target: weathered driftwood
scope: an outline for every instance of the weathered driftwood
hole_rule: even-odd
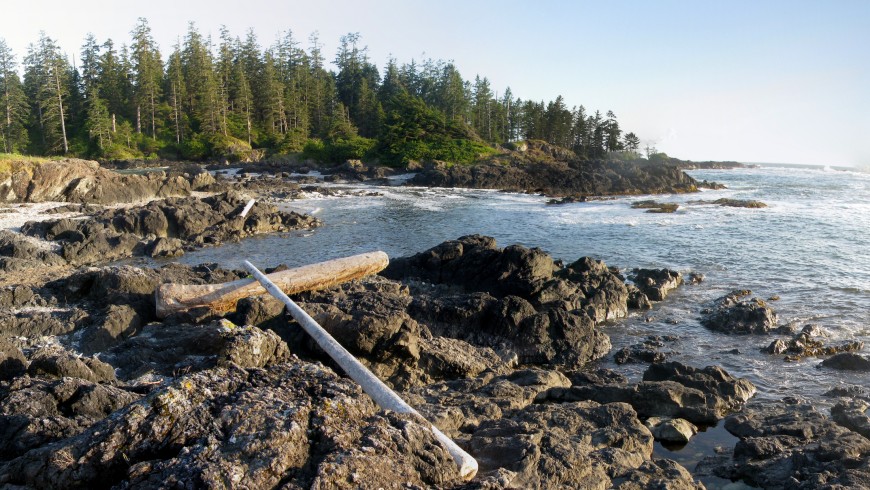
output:
[[[331,358],[383,409],[401,413],[414,414],[422,420],[425,420],[420,414],[362,364],[311,317],[294,302],[275,284],[265,275],[249,262],[245,261],[245,267],[268,292],[284,303],[289,313]],[[429,424],[434,435],[446,448],[457,464],[460,476],[466,480],[471,480],[478,472],[478,463],[474,458],[433,425]]]
[[[379,272],[389,264],[388,256],[383,252],[376,251],[304,266],[268,274],[269,279],[288,295],[304,291],[321,289]],[[170,283],[159,286],[155,293],[156,313],[159,318],[164,318],[173,313],[196,307],[206,306],[217,312],[233,311],[239,299],[251,296],[265,294],[266,290],[254,279],[247,278],[226,283],[205,285],[182,285]]]

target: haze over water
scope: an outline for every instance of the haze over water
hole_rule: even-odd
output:
[[[704,274],[705,280],[700,285],[685,285],[651,310],[604,326],[616,349],[642,341],[647,335],[674,335],[680,338],[662,349],[675,352],[671,358],[695,366],[720,365],[734,375],[749,377],[759,388],[758,397],[771,400],[793,395],[825,403],[820,394],[837,385],[854,384],[870,387],[868,377],[816,368],[821,360],[812,358],[794,362],[759,352],[779,336],[729,336],[708,331],[697,322],[704,304],[734,289],[750,289],[760,298],[780,297],[770,304],[777,310],[781,324],[793,324],[798,329],[809,323],[820,325],[828,334],[828,345],[848,340],[870,340],[870,173],[800,167],[771,166],[754,169],[690,171],[692,177],[724,183],[729,189],[682,195],[652,196],[655,200],[680,203],[680,209],[674,214],[650,214],[629,205],[650,195],[554,206],[541,196],[473,190],[382,187],[380,197],[317,197],[285,203],[285,207],[302,212],[318,209],[325,226],[312,231],[259,238],[191,253],[181,259],[187,263],[217,262],[224,267],[240,267],[245,258],[263,268],[285,263],[292,266],[379,249],[394,257],[420,252],[445,240],[476,233],[494,236],[501,247],[515,243],[542,248],[554,257],[569,262],[588,255],[628,272],[632,267],[673,269]],[[722,197],[761,200],[770,206],[762,209],[730,208],[692,202]],[[618,368],[632,377],[639,377],[646,365],[634,364]],[[614,367],[611,355],[601,361],[602,366]]]

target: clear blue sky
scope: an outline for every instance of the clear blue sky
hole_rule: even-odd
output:
[[[465,79],[486,75],[501,94],[508,85],[522,99],[551,100],[561,93],[568,104],[617,113],[622,126],[671,155],[680,158],[843,165],[870,165],[870,0],[840,0],[618,1],[473,1],[356,0],[328,1],[264,0],[226,1],[151,0],[140,2],[97,0],[9,0],[0,23],[0,33],[21,60],[42,29],[76,59],[85,35],[92,31],[101,42],[110,37],[118,45],[126,43],[138,17],[146,17],[165,56],[193,20],[201,32],[216,37],[221,24],[240,37],[253,27],[262,45],[269,45],[287,28],[306,43],[310,33],[318,30],[327,58],[332,58],[341,35],[359,31],[373,61],[381,68],[391,54],[401,63],[426,58],[454,60]]]

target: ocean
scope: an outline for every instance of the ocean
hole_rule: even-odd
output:
[[[775,307],[781,323],[800,328],[810,323],[823,328],[828,345],[855,339],[870,343],[870,173],[798,166],[765,166],[744,169],[688,171],[691,176],[725,184],[727,189],[680,195],[635,196],[551,206],[545,196],[478,190],[387,186],[363,189],[378,191],[378,196],[323,197],[318,194],[280,204],[281,208],[314,213],[325,222],[320,229],[257,238],[189,253],[179,260],[185,263],[217,262],[224,267],[239,267],[245,258],[262,268],[285,264],[293,266],[379,249],[394,257],[414,254],[450,239],[474,233],[494,236],[501,247],[515,243],[540,248],[566,263],[588,255],[628,273],[633,268],[666,268],[705,276],[699,285],[684,285],[652,309],[603,325],[616,350],[654,336],[676,336],[661,349],[672,359],[694,366],[720,365],[733,375],[749,378],[758,388],[757,399],[776,400],[787,396],[807,399],[823,407],[833,401],[820,396],[832,387],[854,385],[870,388],[870,377],[819,368],[820,359],[808,358],[793,362],[760,351],[780,335],[731,336],[709,331],[698,323],[704,305],[734,289],[748,289]],[[649,199],[680,204],[673,214],[655,214],[631,208],[631,202]],[[760,200],[769,207],[757,209],[724,207],[697,202],[721,198]],[[610,356],[598,362],[638,380],[646,366],[641,364],[616,365]],[[333,191],[352,190],[360,186],[333,184]]]

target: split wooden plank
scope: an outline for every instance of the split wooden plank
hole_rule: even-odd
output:
[[[269,279],[288,295],[305,291],[322,289],[379,272],[390,263],[387,254],[381,251],[377,251],[313,264],[268,274]],[[266,290],[253,277],[225,283],[204,285],[184,285],[169,283],[159,286],[155,292],[156,312],[158,318],[164,318],[174,313],[197,307],[206,306],[217,312],[233,311],[238,301],[243,298],[258,295],[266,294]]]

